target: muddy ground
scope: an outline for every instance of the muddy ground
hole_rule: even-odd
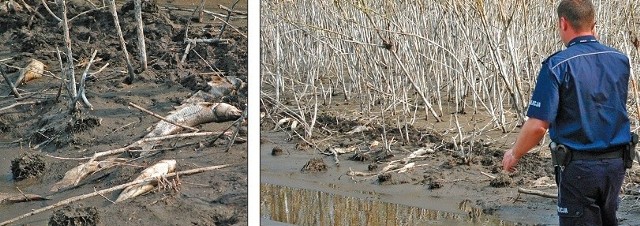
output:
[[[496,129],[480,131],[473,129],[480,125],[490,124],[490,116],[466,114],[458,116],[467,141],[473,139],[473,143],[454,144],[458,130],[449,121],[439,122],[432,120],[419,119],[414,126],[401,127],[404,134],[408,134],[410,142],[406,142],[395,124],[386,128],[388,140],[395,140],[389,153],[383,150],[382,127],[371,122],[372,117],[348,113],[357,111],[358,106],[353,106],[348,102],[340,102],[332,106],[324,106],[325,111],[319,113],[314,136],[303,141],[298,135],[304,132],[300,127],[292,131],[289,123],[276,128],[278,122],[289,115],[282,106],[272,104],[269,98],[264,98],[262,111],[266,113],[261,122],[261,183],[281,185],[296,188],[308,189],[342,195],[358,197],[368,194],[365,199],[371,199],[476,217],[485,216],[502,219],[506,225],[557,225],[556,199],[519,193],[518,188],[532,189],[552,194],[557,194],[546,139],[545,145],[534,150],[521,160],[515,173],[506,174],[501,171],[501,162],[504,151],[512,145],[519,130],[514,124],[508,134]],[[640,225],[640,196],[638,189],[640,165],[636,164],[627,174],[618,217],[622,225]],[[398,162],[419,149],[426,150],[417,157],[403,162]],[[351,152],[339,155],[337,163],[330,149]],[[399,164],[386,173],[384,168],[394,161]],[[456,151],[455,145],[466,147],[466,154]],[[353,132],[359,126],[369,126],[363,132]],[[415,164],[404,173],[399,170],[408,164]],[[473,131],[477,135],[469,137],[469,131]],[[318,158],[324,162],[324,166],[318,163]]]
[[[66,225],[71,221],[82,222],[91,225],[247,225],[247,165],[246,122],[237,128],[233,122],[211,123],[196,126],[202,131],[222,132],[240,130],[234,143],[230,136],[189,138],[168,140],[155,147],[159,152],[148,157],[133,158],[126,153],[120,156],[128,159],[127,163],[90,175],[75,188],[51,193],[51,186],[63,177],[64,172],[87,160],[77,158],[89,156],[96,152],[124,147],[143,137],[149,128],[160,120],[127,105],[131,102],[161,115],[166,115],[184,100],[200,90],[208,92],[207,82],[217,77],[234,76],[247,83],[247,15],[233,13],[222,36],[225,41],[216,43],[198,43],[181,63],[186,44],[183,40],[189,23],[188,38],[216,39],[224,22],[210,14],[204,14],[202,22],[192,17],[191,11],[198,3],[175,1],[143,1],[143,15],[149,69],[142,71],[137,55],[138,51],[132,2],[120,2],[118,8],[120,23],[137,76],[133,82],[126,81],[127,65],[116,34],[112,15],[99,1],[80,1],[68,3],[68,18],[76,17],[69,24],[76,78],[80,77],[93,50],[97,50],[97,59],[89,71],[94,72],[108,64],[105,69],[88,77],[86,81],[86,96],[94,108],[89,109],[79,104],[76,113],[70,113],[68,106],[69,97],[60,79],[62,75],[55,47],[64,52],[62,28],[39,1],[25,1],[34,11],[28,11],[20,1],[10,1],[23,7],[7,7],[8,1],[2,0],[0,10],[0,63],[10,80],[15,81],[21,69],[33,58],[46,64],[44,77],[18,85],[22,98],[15,98],[3,78],[0,87],[0,193],[41,195],[49,200],[0,204],[0,222],[55,203],[61,200],[130,182],[145,168],[163,159],[176,159],[178,171],[208,166],[232,164],[226,168],[182,177],[174,184],[139,197],[114,204],[118,191],[86,199],[20,220],[15,224],[46,225],[53,222]],[[21,181],[12,180],[11,161],[25,154],[40,156],[44,163],[44,170]],[[247,88],[242,88],[215,99],[246,110]],[[208,1],[204,9],[224,16],[228,13],[217,6],[221,4],[230,8],[233,1]],[[234,9],[246,12],[248,1],[241,1]],[[60,17],[59,7],[52,1],[47,4]],[[171,11],[164,8],[173,2]],[[12,106],[15,102],[23,105]]]

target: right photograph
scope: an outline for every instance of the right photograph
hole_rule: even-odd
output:
[[[307,1],[260,0],[260,225],[640,225],[640,156],[637,150],[640,104],[637,78],[640,22],[640,9],[633,1],[592,1],[588,0],[526,1],[483,0],[473,1]]]

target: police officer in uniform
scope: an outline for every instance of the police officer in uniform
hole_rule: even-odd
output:
[[[617,225],[616,212],[619,202],[619,196],[625,173],[625,167],[623,161],[623,153],[628,147],[631,139],[630,124],[626,107],[630,69],[629,58],[619,51],[601,44],[595,36],[595,10],[591,0],[562,0],[557,9],[559,36],[567,48],[550,56],[542,64],[527,112],[528,119],[523,126],[513,147],[505,152],[503,159],[503,170],[512,171],[519,159],[540,142],[548,130],[552,142],[566,148],[571,158],[561,166],[555,175],[558,186],[558,212],[560,225]]]

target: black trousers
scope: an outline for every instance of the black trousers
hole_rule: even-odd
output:
[[[618,225],[616,214],[619,204],[619,195],[625,174],[625,170],[622,158],[616,158],[614,159],[582,160],[575,160],[568,164],[558,175],[558,213],[561,226],[567,225]]]

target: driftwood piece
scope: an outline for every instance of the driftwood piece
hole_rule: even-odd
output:
[[[225,6],[221,5],[218,5],[219,8],[224,10],[230,12],[241,15],[243,15],[247,16],[248,14],[248,12],[244,11],[230,9]]]
[[[138,180],[127,183],[110,188],[97,191],[83,195],[79,196],[72,197],[58,202],[52,205],[47,206],[39,209],[34,210],[30,212],[14,218],[7,220],[3,222],[0,222],[0,226],[8,225],[17,221],[36,214],[78,201],[98,195],[114,191],[128,187],[133,185],[145,183],[157,180],[157,178],[149,178],[142,180]],[[166,177],[172,177],[178,175],[182,176],[200,173],[217,169],[225,168],[231,165],[219,165],[217,166],[213,166],[200,168],[189,170],[182,171],[166,175]]]
[[[520,188],[518,188],[518,192],[521,193],[533,195],[535,195],[548,198],[555,198],[559,197],[555,194],[544,192],[539,190],[535,190]]]
[[[142,171],[141,174],[133,181],[144,180],[150,178],[155,178],[164,176],[175,171],[176,165],[176,160],[161,160],[161,161],[150,167]],[[156,185],[155,181],[149,181],[149,182],[133,185],[128,187],[124,189],[118,197],[115,202],[120,202],[143,194],[148,192],[152,190]]]

